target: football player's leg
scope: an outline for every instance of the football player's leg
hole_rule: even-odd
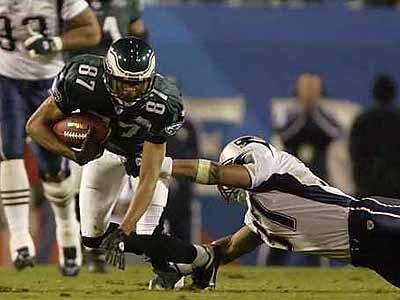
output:
[[[168,180],[160,179],[157,183],[153,198],[151,204],[136,226],[136,235],[133,236],[127,245],[127,251],[139,254],[146,254],[150,259],[156,274],[155,278],[150,283],[150,288],[157,288],[168,289],[178,287],[176,284],[181,278],[183,274],[168,262],[177,263],[184,263],[198,265],[205,265],[209,259],[209,254],[203,246],[199,246],[184,242],[173,236],[166,235],[162,233],[162,218],[165,207],[167,203],[168,193]]]
[[[120,192],[122,186],[127,179],[124,168],[118,156],[106,150],[102,157],[89,163],[83,167],[79,199],[82,239],[83,243],[88,252],[88,265],[91,272],[105,272],[105,263],[104,254],[98,249],[108,229],[110,229],[110,220],[112,211]]]
[[[220,264],[226,264],[253,250],[263,242],[258,235],[251,231],[251,230],[248,226],[244,226],[238,231],[232,235],[225,237],[213,242],[210,246],[207,246],[207,251],[211,254],[211,258],[207,264],[201,267],[197,267],[196,265],[184,265],[178,264],[178,268],[183,272],[187,272],[193,269],[192,278],[194,287],[202,289],[214,289],[216,286],[217,272]]]
[[[375,271],[396,287],[400,287],[400,268],[398,262],[398,254],[400,251],[400,242],[398,237],[400,236],[400,199],[373,196],[373,197],[363,199],[354,203],[349,220],[350,243],[352,244],[352,265],[367,267]]]
[[[260,237],[256,234],[247,226],[243,226],[242,228],[232,235],[217,240],[212,243],[212,246],[219,248],[220,257],[220,261],[222,264],[226,264],[242,256],[243,255],[252,251],[262,244],[263,242]]]
[[[50,203],[55,218],[56,228],[56,236],[58,244],[59,256],[59,264],[61,273],[66,276],[74,276],[78,274],[82,261],[82,255],[80,241],[80,232],[79,223],[76,216],[75,203],[74,180],[66,160],[36,145],[32,145],[39,162],[40,175],[42,182],[45,196]]]
[[[35,248],[29,230],[29,211],[30,189],[27,174],[24,163],[23,157],[25,141],[25,133],[26,103],[20,92],[20,87],[17,81],[0,76],[0,111],[1,133],[1,150],[2,160],[0,164],[0,185],[2,202],[10,234],[10,250],[11,258],[18,270],[33,265],[33,258],[35,255]]]

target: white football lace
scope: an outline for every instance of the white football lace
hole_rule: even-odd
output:
[[[84,132],[82,133],[68,131],[64,131],[63,133],[65,137],[73,139],[79,139],[77,140],[84,139],[85,139],[87,135],[88,134]]]

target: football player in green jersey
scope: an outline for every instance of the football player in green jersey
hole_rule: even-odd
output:
[[[26,128],[29,135],[43,147],[84,165],[80,195],[81,228],[84,246],[97,250],[101,245],[106,251],[106,259],[121,268],[125,266],[124,256],[119,255],[123,250],[140,254],[145,254],[149,257],[158,276],[152,282],[152,287],[163,288],[173,288],[182,275],[175,272],[170,272],[171,266],[169,262],[190,264],[200,267],[211,263],[213,252],[202,246],[187,244],[171,236],[163,235],[160,220],[167,200],[168,190],[168,180],[159,178],[161,166],[169,160],[164,160],[166,136],[174,134],[183,124],[184,110],[180,92],[175,84],[155,72],[155,54],[153,49],[142,40],[131,37],[119,39],[112,44],[105,57],[90,55],[84,55],[76,57],[67,63],[54,82],[50,95],[28,121]],[[96,113],[110,123],[111,132],[104,146],[96,143],[90,138],[90,132],[79,153],[57,139],[52,130],[52,125],[78,109],[82,112]],[[111,212],[127,174],[138,178],[135,194],[119,227],[113,229],[109,226]]]
[[[140,0],[86,0],[96,15],[102,30],[102,37],[100,42],[97,46],[68,52],[70,58],[74,57],[78,55],[86,54],[105,55],[108,49],[113,42],[123,36],[131,35],[145,40],[146,41],[148,37],[148,33],[141,17],[142,13],[142,8],[140,4]],[[100,251],[95,250],[93,251],[85,251],[85,259],[89,272],[97,272],[102,273],[106,272],[106,264],[104,260],[104,254]],[[75,192],[78,195],[81,181],[82,168],[71,162],[71,170],[74,176]],[[116,156],[115,160],[120,160]]]

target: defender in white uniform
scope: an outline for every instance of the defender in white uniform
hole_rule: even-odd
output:
[[[35,111],[47,94],[53,79],[63,66],[62,51],[95,45],[100,39],[100,29],[96,18],[84,0],[0,0],[0,109],[1,151],[0,192],[10,233],[10,251],[15,267],[19,270],[32,265],[35,254],[35,248],[29,230],[29,201],[30,197],[29,184],[24,164],[23,157],[26,136],[25,131],[25,124],[29,116]],[[46,197],[50,200],[57,226],[56,234],[59,247],[59,262],[62,275],[73,276],[78,273],[81,262],[79,231],[79,225],[76,219],[70,172],[61,168],[61,157],[55,155],[34,144],[33,148],[38,158],[40,173]],[[61,28],[65,20],[69,23],[69,30],[64,32]]]
[[[225,147],[220,156],[220,164],[206,160],[174,160],[171,167],[166,164],[163,171],[174,176],[184,176],[202,184],[217,184],[225,200],[246,202],[249,208],[245,217],[245,226],[233,235],[221,239],[213,243],[214,255],[214,262],[206,268],[197,268],[194,273],[194,280],[200,288],[215,288],[216,273],[220,263],[227,263],[252,250],[264,242],[272,247],[311,254],[316,254],[345,261],[354,265],[371,268],[395,286],[400,287],[400,268],[398,264],[398,254],[400,250],[400,200],[380,197],[374,197],[358,200],[330,186],[312,173],[304,164],[292,155],[278,150],[260,138],[249,136],[245,136],[234,140]],[[188,266],[180,266],[183,271]]]

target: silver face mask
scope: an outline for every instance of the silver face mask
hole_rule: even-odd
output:
[[[241,188],[237,188],[220,185],[218,185],[218,189],[223,198],[228,202],[237,202],[245,205],[250,196],[248,191]],[[229,165],[233,164],[237,161],[239,157],[243,155],[243,151],[242,148],[231,142],[225,147],[221,153],[219,161],[222,165]]]
[[[220,185],[218,187],[219,191],[224,199],[228,202],[237,202],[242,204],[246,204],[250,197],[249,192],[243,189],[239,188],[231,188],[226,186]]]
[[[254,136],[242,136],[228,143],[224,148],[221,153],[219,158],[219,162],[223,165],[238,164],[246,164],[252,162],[253,158],[244,149],[247,145],[254,142],[259,143],[265,143],[264,139]],[[250,194],[247,190],[240,188],[236,188],[219,185],[218,188],[222,196],[228,203],[233,201],[241,203],[245,203],[250,199]]]

